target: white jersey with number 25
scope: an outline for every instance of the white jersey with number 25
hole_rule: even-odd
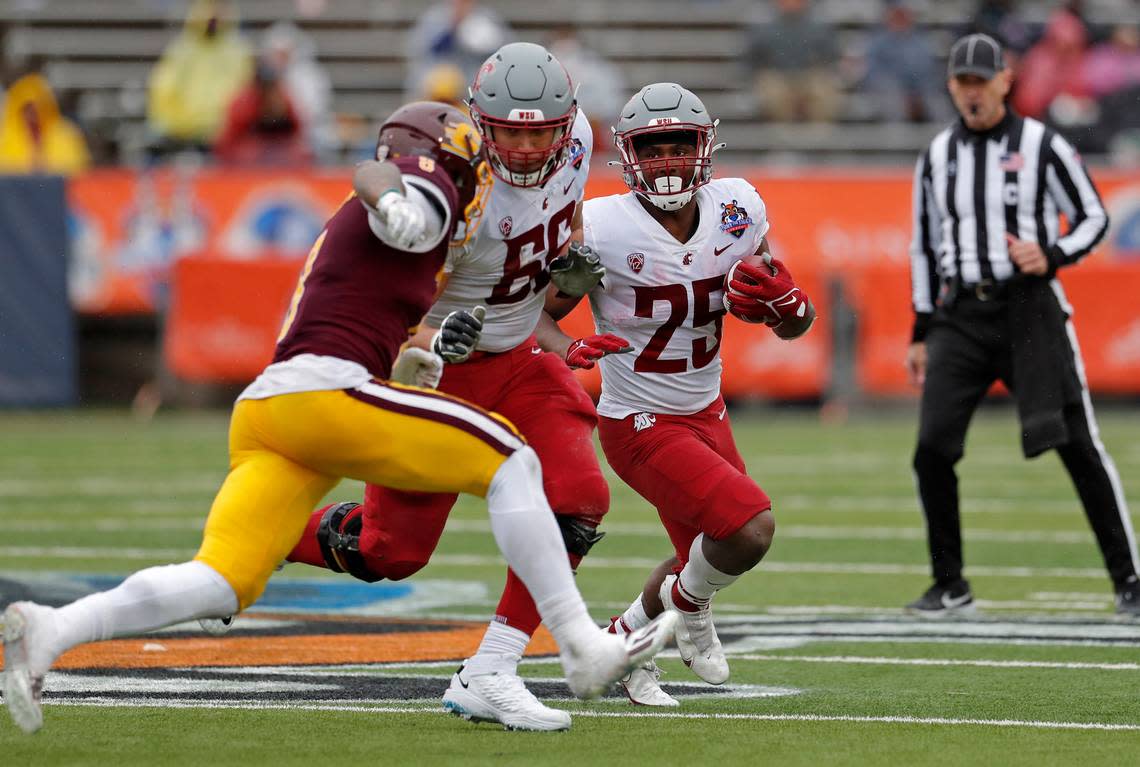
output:
[[[694,198],[699,210],[699,224],[691,240],[680,244],[644,208],[633,192],[585,201],[584,208],[584,241],[598,253],[607,271],[604,280],[588,295],[598,333],[614,333],[631,341],[634,352],[604,357],[601,361],[602,391],[597,411],[605,417],[618,418],[641,412],[682,415],[698,412],[719,396],[721,372],[720,345],[723,315],[723,280],[732,263],[757,250],[769,227],[764,203],[752,185],[741,178],[715,179],[698,189]]]

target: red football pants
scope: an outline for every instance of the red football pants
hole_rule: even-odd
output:
[[[463,364],[446,365],[439,390],[507,417],[524,436],[541,460],[545,494],[555,514],[578,518],[596,526],[609,509],[609,489],[599,467],[591,434],[598,421],[593,403],[559,356],[541,352],[532,338],[507,353],[477,355]],[[370,485],[366,487],[360,549],[371,570],[392,580],[408,577],[426,565],[439,540],[457,495],[412,493]],[[498,610],[499,617],[525,633],[532,634],[540,621],[532,599],[514,573],[509,571],[506,588]],[[571,566],[577,566],[580,557],[571,556]]]
[[[749,475],[735,445],[723,398],[719,397],[699,413],[682,416],[651,414],[652,422],[631,415],[623,419],[599,417],[599,435],[607,460],[618,476],[656,508],[682,566],[687,562],[692,541],[700,532],[717,541],[736,532],[753,517],[771,507],[771,500]]]

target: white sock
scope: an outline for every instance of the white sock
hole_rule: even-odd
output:
[[[238,601],[233,590],[221,575],[204,563],[193,561],[181,564],[153,567],[135,573],[114,589],[87,596],[53,611],[56,638],[55,649],[57,655],[78,644],[141,633],[197,618],[230,615],[237,611]]]
[[[630,633],[649,624],[650,620],[645,609],[640,594],[623,613],[611,623],[611,630],[620,636]]]
[[[542,489],[541,465],[532,448],[524,447],[507,459],[495,474],[487,494],[488,508],[493,535],[506,561],[527,587],[545,624],[561,647],[565,647],[597,631],[574,581],[562,536]]]
[[[472,675],[491,673],[499,673],[517,675],[518,664],[530,640],[530,636],[520,630],[492,619],[476,653],[466,661],[467,672]]]
[[[679,575],[678,586],[681,596],[696,605],[701,606],[707,605],[716,592],[736,581],[739,576],[727,574],[710,565],[703,552],[704,533],[697,536],[691,544],[688,561]]]

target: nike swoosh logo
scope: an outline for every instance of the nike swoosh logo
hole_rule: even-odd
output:
[[[789,306],[795,303],[799,300],[797,296],[789,296],[784,300],[775,302],[775,306]]]
[[[564,187],[563,192],[564,195],[568,193],[571,188],[574,184],[573,180],[572,182]]]
[[[732,247],[732,243],[721,248],[714,248],[714,256],[718,256],[725,251],[731,247]]]
[[[963,595],[959,597],[952,597],[947,593],[943,593],[941,596],[941,602],[943,607],[947,609],[952,609],[961,606],[970,602],[972,598],[969,593]]]
[[[538,355],[542,353],[542,349],[537,347],[533,347],[531,353],[534,355]]]
[[[464,689],[468,689],[469,685],[469,683],[465,681],[461,675],[457,675],[458,678],[461,685]]]
[[[719,420],[723,420],[727,412],[727,408],[724,408],[720,413],[718,417]],[[708,585],[716,585],[711,583]]]

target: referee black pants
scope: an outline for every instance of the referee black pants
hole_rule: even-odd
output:
[[[939,310],[926,339],[927,367],[921,402],[918,443],[913,462],[920,499],[927,524],[929,549],[934,580],[942,585],[961,578],[963,566],[957,475],[954,466],[963,456],[966,431],[977,406],[995,380],[1001,380],[1016,397],[1017,387],[1013,375],[1008,303],[1004,300],[983,301],[963,294],[950,311]],[[1076,488],[1114,584],[1119,586],[1136,573],[1135,545],[1116,469],[1099,439],[1095,418],[1083,382],[1079,382],[1084,393],[1083,404],[1064,411],[1071,440],[1057,450]],[[1075,357],[1077,351],[1071,343],[1067,347]],[[1063,325],[1056,332],[1067,332]]]

